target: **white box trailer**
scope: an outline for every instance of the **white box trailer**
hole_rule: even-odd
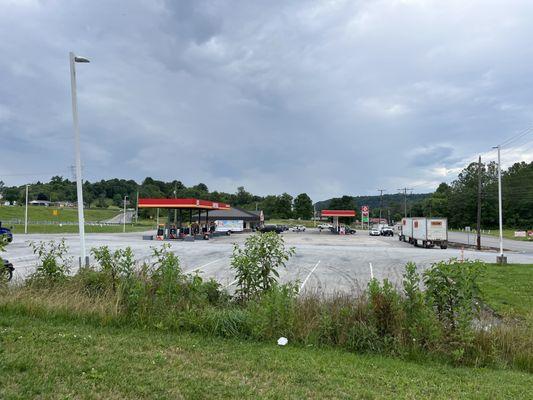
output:
[[[412,243],[413,232],[412,229],[412,218],[402,218],[401,225],[400,224],[399,240],[402,241]]]
[[[412,218],[402,218],[400,235],[398,240],[407,242],[416,246],[420,245],[427,248],[437,246],[439,246],[443,249],[447,248],[448,242],[448,237],[447,218],[435,218],[416,217]]]
[[[428,248],[440,245],[441,249],[446,249],[448,245],[448,239],[447,218],[412,218],[412,243],[416,246],[420,245],[423,247]]]

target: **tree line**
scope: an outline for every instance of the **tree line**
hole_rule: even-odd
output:
[[[484,229],[490,229],[498,226],[498,193],[497,166],[496,162],[478,164],[474,162],[465,167],[451,183],[441,183],[434,193],[404,195],[400,193],[377,196],[344,196],[315,203],[316,210],[329,209],[357,210],[358,216],[361,206],[366,205],[370,206],[371,217],[378,217],[381,204],[382,218],[388,218],[391,222],[400,220],[406,212],[408,216],[447,217],[451,228],[475,227],[477,218],[478,180],[481,176],[481,224]],[[124,195],[128,196],[130,206],[135,206],[137,191],[140,197],[168,198],[177,197],[190,197],[222,202],[247,210],[263,210],[266,218],[293,218],[310,219],[314,212],[313,202],[305,192],[294,197],[288,194],[260,196],[250,193],[240,186],[235,193],[212,191],[203,183],[188,187],[178,180],[166,182],[147,177],[139,184],[133,180],[116,179],[102,180],[98,182],[84,182],[84,198],[86,206],[106,208],[112,206],[122,207]],[[502,172],[502,185],[504,225],[511,228],[533,229],[533,163],[519,162]],[[56,175],[47,183],[38,182],[30,186],[29,200],[67,201],[76,202],[76,183]],[[5,201],[25,203],[25,186],[6,187],[0,180],[0,193]],[[141,218],[149,216],[154,210],[142,210]]]
[[[84,202],[86,207],[96,208],[123,207],[124,195],[128,197],[128,204],[131,208],[136,206],[137,192],[141,198],[196,198],[226,203],[247,210],[262,210],[267,218],[292,218],[311,219],[313,215],[313,204],[311,199],[306,193],[302,193],[295,197],[288,194],[260,196],[251,194],[243,187],[239,187],[235,193],[230,193],[215,191],[209,191],[208,187],[203,183],[188,187],[178,180],[167,182],[146,177],[139,185],[135,180],[115,179],[103,180],[96,182],[84,181],[83,186]],[[77,202],[76,182],[59,176],[53,176],[49,182],[38,182],[29,186],[29,201],[36,200],[42,200],[54,202]],[[3,201],[14,202],[25,204],[25,185],[8,187],[0,180],[0,192]],[[139,211],[141,217],[149,217],[155,210],[143,209]]]

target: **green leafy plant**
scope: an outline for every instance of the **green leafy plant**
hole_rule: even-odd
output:
[[[478,300],[480,293],[477,280],[485,268],[485,264],[479,261],[468,260],[460,262],[455,259],[436,263],[429,269],[424,272],[424,283],[426,287],[426,295],[428,303],[434,310],[450,346],[451,353],[456,361],[462,361],[474,338],[473,321],[479,310],[479,304]]]
[[[403,300],[403,308],[405,316],[404,323],[404,337],[409,345],[415,347],[420,347],[427,349],[437,338],[440,332],[435,316],[431,307],[427,305],[425,293],[421,289],[421,277],[417,270],[416,263],[410,262],[406,264],[402,282],[404,299]]]
[[[261,234],[256,234],[248,237],[243,248],[236,244],[234,246],[231,262],[232,269],[235,269],[237,284],[236,298],[242,301],[247,301],[258,296],[265,291],[269,290],[276,283],[279,276],[278,268],[285,266],[290,257],[295,253],[294,247],[286,250],[283,237],[273,232]]]
[[[40,280],[55,282],[65,280],[69,272],[72,261],[71,257],[68,256],[68,248],[65,243],[64,238],[60,242],[52,241],[46,242],[30,243],[33,253],[37,255],[39,262],[35,273],[31,276],[33,281]]]
[[[108,246],[103,246],[96,248],[92,248],[91,252],[96,260],[99,264],[103,273],[111,282],[112,290],[116,291],[120,276],[128,276],[132,274],[134,269],[135,263],[134,255],[130,247],[123,249],[119,249],[113,252],[110,251]]]

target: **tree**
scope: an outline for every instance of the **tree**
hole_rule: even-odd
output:
[[[311,219],[313,215],[313,206],[311,198],[305,193],[300,193],[294,200],[294,215],[296,218],[307,219]]]

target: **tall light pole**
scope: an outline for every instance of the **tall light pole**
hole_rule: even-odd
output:
[[[502,204],[502,193],[501,170],[501,160],[500,155],[501,145],[493,147],[497,149],[498,155],[498,197],[499,219],[499,230],[500,250],[500,254],[497,258],[497,263],[502,264],[506,264],[507,260],[504,255],[503,248],[503,227]]]
[[[126,231],[126,203],[128,196],[126,195],[124,196],[123,213],[123,233],[127,232]]]
[[[70,61],[71,85],[73,122],[75,145],[76,169],[77,199],[78,217],[80,241],[80,256],[79,263],[80,267],[85,264],[87,267],[89,263],[88,257],[86,254],[84,225],[84,211],[83,194],[81,168],[80,135],[79,131],[78,112],[77,102],[76,79],[75,63],[89,63],[88,59],[83,57],[77,56],[72,52],[69,53]]]
[[[25,218],[24,233],[27,234],[28,232],[28,197],[29,185],[26,185],[26,192],[25,211]]]

